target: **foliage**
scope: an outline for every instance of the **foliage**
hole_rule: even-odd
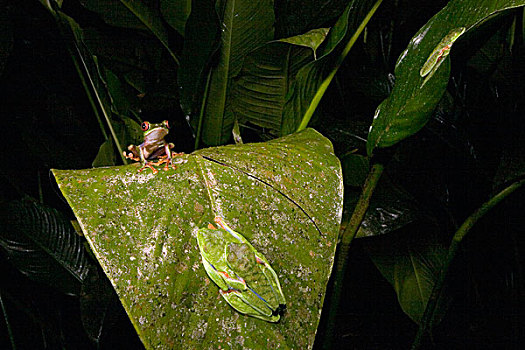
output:
[[[342,179],[338,160],[333,154],[329,141],[311,129],[304,132],[268,142],[205,149],[179,158],[177,169],[157,174],[147,173],[137,174],[137,165],[81,170],[53,170],[60,188],[73,209],[90,245],[117,292],[146,348],[205,348],[220,344],[226,347],[240,348],[245,347],[253,348],[268,341],[269,347],[310,348],[313,342],[335,251],[342,206]],[[270,262],[279,275],[288,308],[278,325],[238,314],[219,296],[216,285],[211,282],[201,264],[196,231],[212,223],[215,216],[219,216],[248,239]],[[311,181],[323,174],[323,183]],[[308,160],[317,165],[308,166]],[[303,247],[299,252],[295,245]]]
[[[142,309],[132,307],[130,291],[143,285],[119,280],[108,266],[147,267],[124,259],[138,246],[124,244],[120,258],[104,251],[106,241],[93,239],[94,226],[79,237],[63,213],[74,223],[80,207],[98,206],[94,200],[78,200],[70,206],[60,200],[48,170],[111,166],[89,170],[87,174],[123,172],[135,179],[147,177],[152,201],[175,193],[164,193],[165,187],[188,191],[188,182],[172,180],[192,168],[202,188],[211,188],[197,162],[213,166],[218,177],[228,173],[235,162],[246,176],[255,170],[282,177],[299,170],[324,190],[302,186],[301,180],[279,185],[279,191],[308,211],[321,207],[333,208],[341,197],[326,177],[336,162],[328,143],[266,141],[289,134],[293,141],[299,128],[313,127],[329,138],[342,165],[344,184],[344,210],[333,282],[326,285],[335,247],[335,235],[323,263],[316,264],[318,281],[309,280],[298,268],[320,257],[302,248],[317,241],[281,246],[258,230],[254,237],[258,248],[279,257],[275,271],[284,273],[288,287],[294,280],[304,293],[287,299],[289,315],[272,328],[266,324],[253,331],[272,334],[268,341],[284,347],[311,347],[315,337],[315,345],[336,348],[406,348],[413,342],[415,326],[420,328],[412,347],[430,346],[424,336],[432,330],[434,346],[448,348],[460,341],[479,347],[517,343],[519,322],[510,317],[520,305],[516,300],[522,285],[522,188],[525,165],[522,153],[525,130],[520,118],[525,109],[523,0],[442,0],[434,1],[306,0],[192,0],[42,0],[0,3],[0,82],[4,136],[2,196],[1,269],[0,305],[4,314],[2,348],[141,348],[135,328],[149,346],[155,330],[140,324],[142,314],[153,310],[147,302],[162,302],[158,294],[140,302]],[[158,182],[147,173],[134,174],[135,165],[115,169],[126,161],[121,155],[127,145],[141,143],[140,122],[168,119],[172,127],[168,139],[178,151],[192,152],[173,174],[160,172]],[[196,343],[218,348],[216,341],[247,330],[230,319],[236,314],[222,301],[209,305],[213,286],[197,291],[206,274],[187,268],[198,278],[187,278],[171,292],[185,300],[202,297],[211,314],[230,312],[187,334],[189,321],[163,333],[182,332]],[[255,211],[271,204],[241,198],[244,192],[226,191],[221,201],[250,204]],[[189,208],[159,205],[160,209],[138,211],[149,220],[168,211],[177,219]],[[261,215],[256,222],[279,230],[296,226],[294,219],[280,225],[272,223],[280,217]],[[120,216],[137,206],[114,194],[106,202],[121,208]],[[197,150],[203,147],[230,143],[232,139],[247,146]],[[230,150],[259,149],[256,160]],[[292,307],[310,299],[315,300],[315,311]],[[327,211],[315,216],[316,222],[333,220]],[[422,74],[423,65],[437,61],[431,74]],[[77,188],[95,188],[94,182],[84,178]],[[189,193],[190,209],[202,198]],[[294,149],[301,153],[292,159],[281,155]],[[233,185],[240,178],[230,174],[226,182]],[[104,220],[103,208],[91,216]],[[445,36],[455,30],[460,36],[451,40]],[[184,235],[191,241],[191,229],[181,229]],[[40,202],[19,200],[28,195]],[[250,214],[238,213],[248,224]],[[91,252],[85,240],[96,242]],[[195,251],[187,248],[193,265]],[[310,129],[306,134],[325,139]],[[175,219],[181,228],[189,222]],[[135,184],[131,192],[146,184]],[[248,319],[252,327],[260,321]]]

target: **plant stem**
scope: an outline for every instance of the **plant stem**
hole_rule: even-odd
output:
[[[4,321],[6,325],[8,336],[10,340],[12,350],[16,350],[16,345],[13,334],[11,326],[5,305],[4,304],[3,297],[0,290],[0,306],[2,310],[4,318]]]
[[[344,278],[348,263],[348,254],[351,243],[357,232],[367,210],[369,206],[370,199],[379,180],[384,169],[383,163],[375,163],[372,167],[364,184],[362,192],[347,226],[341,236],[341,242],[338,249],[334,284],[331,296],[331,300],[323,346],[324,349],[331,349],[333,343],[335,323],[337,314],[339,307]]]
[[[311,101],[309,106],[304,115],[299,126],[296,131],[298,132],[304,130],[307,126],[312,117],[324,94],[338,70],[348,53],[356,41],[379,6],[382,2],[382,0],[378,0],[368,13],[347,43],[344,49],[337,58],[334,66],[327,77],[323,80]]]
[[[208,72],[205,88],[201,105],[199,112],[199,116],[197,129],[196,131],[194,148],[196,151],[199,147],[200,140],[202,132],[202,126],[204,115],[204,111],[206,107],[207,101],[212,71],[211,68]]]
[[[506,197],[520,187],[525,183],[525,179],[521,179],[516,181],[492,197],[466,219],[453,236],[451,244],[449,248],[447,257],[438,277],[428,301],[415,338],[413,343],[411,349],[414,350],[419,348],[424,335],[432,322],[435,310],[441,296],[442,290],[452,262],[457,252],[460,243],[473,226],[491,209]]]

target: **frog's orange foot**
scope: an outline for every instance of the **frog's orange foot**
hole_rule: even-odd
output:
[[[165,167],[164,165],[164,170],[167,171],[169,170],[169,164],[171,164],[171,168],[174,169],[178,168],[177,167],[172,161],[167,161]]]
[[[158,170],[154,168],[154,166],[150,163],[145,163],[143,167],[138,170],[138,172],[141,172],[147,168],[151,169],[153,173],[154,174],[158,173]]]
[[[183,152],[172,152],[172,157],[182,156],[186,154]]]

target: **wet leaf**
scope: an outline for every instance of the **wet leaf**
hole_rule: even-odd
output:
[[[333,262],[342,208],[342,177],[339,163],[328,140],[312,129],[266,143],[210,148],[177,158],[179,163],[176,170],[137,173],[138,165],[80,170],[52,170],[62,191],[72,208],[96,256],[111,281],[138,333],[147,348],[173,349],[214,348],[284,348],[307,349],[312,347]],[[208,224],[217,215],[221,216],[234,230],[243,234],[257,250],[264,254],[278,275],[287,301],[287,311],[277,325],[240,314],[232,309],[219,294],[217,286],[209,280],[201,262],[196,237],[198,228]]]
[[[378,106],[368,137],[367,151],[370,156],[375,148],[382,148],[391,146],[417,132],[425,125],[443,94],[448,83],[450,71],[450,56],[445,56],[431,76],[422,74],[422,68],[436,52],[439,43],[443,42],[444,38],[453,31],[465,28],[462,36],[482,23],[504,10],[525,5],[524,0],[487,0],[481,1],[467,0],[455,0],[448,3],[446,7],[428,21],[413,37],[405,51],[399,56],[395,69],[396,82],[391,95]]]
[[[418,202],[403,188],[392,182],[387,176],[383,176],[380,181],[376,189],[372,198],[368,209],[356,235],[356,238],[377,236],[387,234],[395,231],[423,218],[425,213]]]

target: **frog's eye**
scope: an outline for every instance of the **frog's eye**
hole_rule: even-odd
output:
[[[170,127],[168,121],[169,120],[164,120],[163,123],[165,126],[165,127],[169,129]]]
[[[141,124],[142,131],[146,131],[149,130],[150,126],[150,123],[146,121]]]

